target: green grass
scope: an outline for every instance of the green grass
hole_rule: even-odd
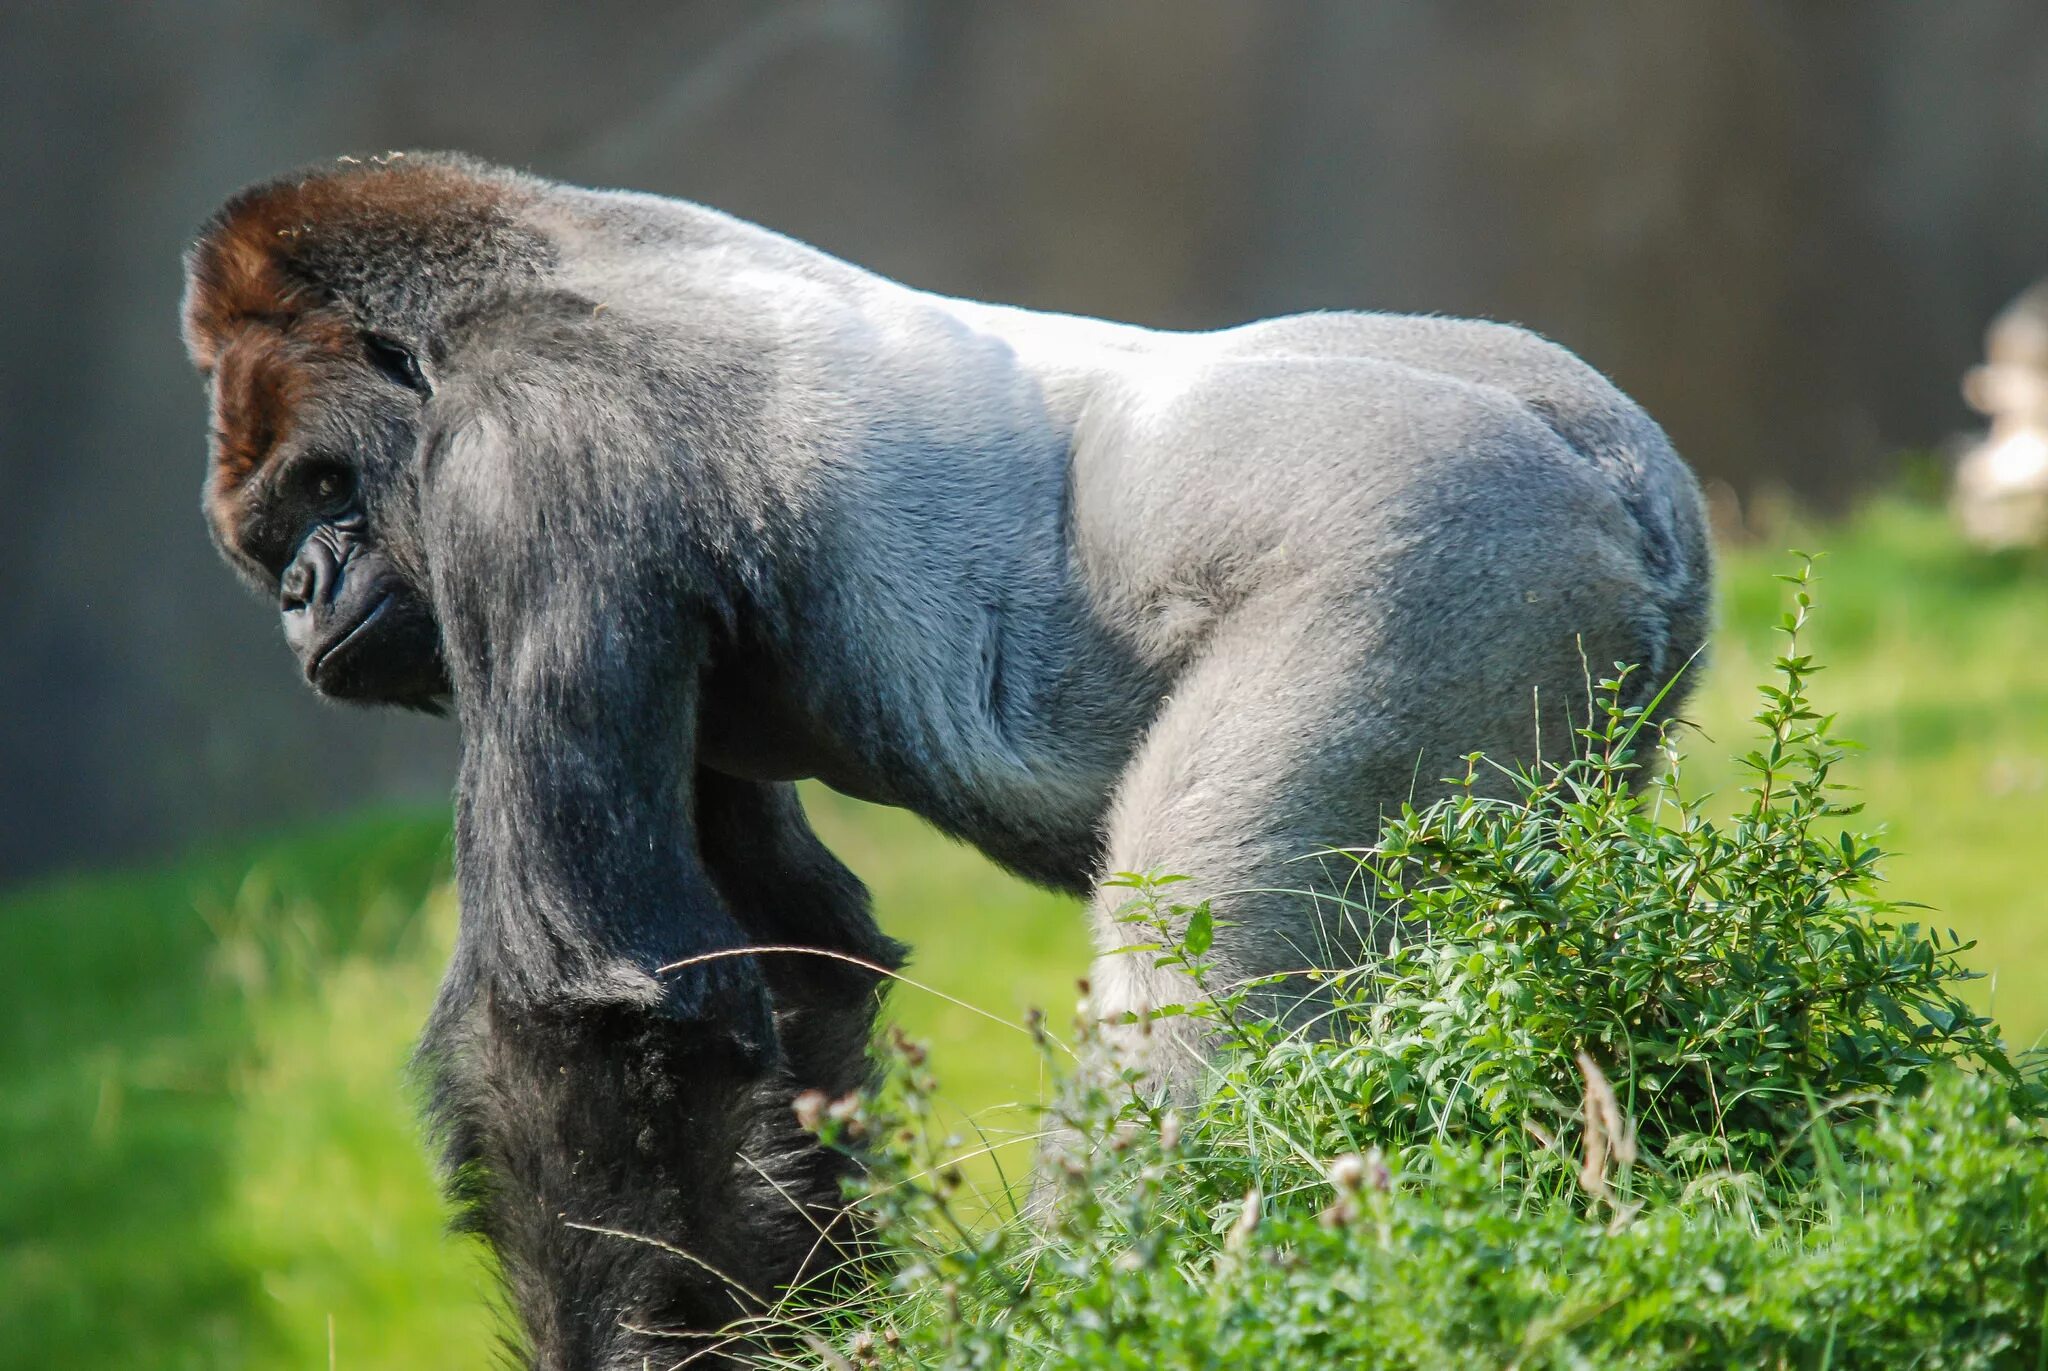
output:
[[[482,1264],[468,1244],[445,1239],[403,1067],[454,931],[445,818],[414,814],[364,817],[318,837],[288,838],[147,875],[83,879],[16,894],[0,907],[0,965],[9,968],[0,1017],[0,1368],[99,1364],[199,1371],[326,1365],[331,1318],[337,1367],[412,1368],[437,1348],[434,1365],[485,1365],[496,1326]],[[895,932],[920,946],[911,974],[1016,1023],[1027,1005],[1070,994],[1087,954],[1074,903],[1003,877],[970,851],[936,839],[907,815],[814,795],[817,826],[870,880]],[[894,1000],[904,1025],[982,1069],[960,1071],[950,1103],[995,1130],[1027,1128],[1028,1116],[1004,1106],[1038,1098],[1037,1062],[1021,1030],[906,986]],[[1012,1146],[1013,1170],[1029,1165],[1029,1147]]]
[[[1838,713],[1841,733],[1863,747],[1843,773],[1867,806],[1861,819],[1891,854],[1884,865],[1894,897],[1928,905],[1931,923],[1957,929],[1980,944],[1967,960],[1988,974],[1973,992],[1979,1004],[1992,1009],[2017,1046],[2048,1036],[2048,889],[2033,862],[2048,843],[2048,556],[1977,553],[1958,544],[1939,513],[1891,500],[1866,509],[1850,526],[1783,529],[1766,545],[1725,557],[1719,634],[1699,697],[1688,711],[1707,736],[1686,743],[1699,760],[1684,771],[1687,791],[1732,791],[1736,784],[1726,761],[1754,708],[1753,686],[1766,677],[1784,588],[1773,575],[1792,569],[1786,546],[1818,550],[1818,614],[1805,640],[1824,667],[1813,688],[1821,707]]]
[[[423,1346],[483,1346],[479,1269],[473,1258],[439,1239],[436,1199],[418,1153],[401,1069],[447,939],[446,898],[432,897],[446,862],[439,823],[377,817],[320,836],[149,875],[74,882],[18,896],[0,915],[0,964],[10,969],[0,1043],[0,1148],[9,1161],[0,1180],[0,1365],[213,1368],[323,1365],[330,1312],[349,1366],[414,1365]]]
[[[88,1365],[217,1369],[326,1366],[349,1368],[487,1365],[494,1322],[476,1254],[439,1236],[441,1218],[415,1128],[403,1064],[452,932],[443,817],[387,814],[146,874],[80,879],[16,893],[0,907],[0,1368]],[[1931,921],[1980,940],[1967,960],[1995,976],[1973,987],[2021,1045],[2048,1033],[2048,902],[2031,862],[2048,831],[2048,577],[2040,563],[1963,551],[1931,512],[1886,503],[1846,526],[1785,532],[1763,550],[1726,558],[1722,637],[1693,714],[1707,733],[1686,788],[1734,788],[1733,774],[1708,764],[1740,740],[1771,645],[1785,545],[1824,549],[1813,647],[1828,668],[1814,690],[1868,753],[1847,768],[1882,833],[1894,895],[1933,906]],[[1087,954],[1073,902],[1027,889],[909,818],[818,792],[810,796],[818,828],[872,888],[885,926],[917,947],[913,977],[1013,1024],[1028,1004],[1045,1004],[1060,1022]],[[948,1105],[1000,1134],[1029,1120],[998,1105],[1037,1098],[1040,1060],[1023,1033],[938,996],[901,986],[894,1010],[913,1034],[930,1041]],[[1029,1148],[1010,1148],[1009,1172],[1029,1166]]]

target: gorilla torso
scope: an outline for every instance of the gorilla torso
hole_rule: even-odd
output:
[[[1347,313],[1304,315],[1203,334],[1179,334],[951,299],[897,286],[751,225],[670,201],[610,196],[580,225],[573,288],[623,309],[652,291],[697,346],[774,359],[778,380],[756,416],[781,470],[781,500],[768,514],[805,555],[785,561],[767,613],[718,642],[706,686],[698,745],[706,764],[756,781],[815,778],[856,797],[910,808],[1033,879],[1081,892],[1099,872],[1105,819],[1117,782],[1178,673],[1236,605],[1287,581],[1361,598],[1425,557],[1405,526],[1427,518],[1444,537],[1524,484],[1551,488],[1524,519],[1567,512],[1632,544],[1644,540],[1626,508],[1644,473],[1599,444],[1662,439],[1600,376],[1567,352],[1515,328],[1474,321]],[[1445,641],[1483,670],[1487,643]],[[1563,595],[1540,578],[1516,598]],[[1500,548],[1511,563],[1545,550]]]

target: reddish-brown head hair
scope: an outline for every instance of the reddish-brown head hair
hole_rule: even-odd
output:
[[[486,273],[531,256],[536,243],[516,230],[511,216],[525,189],[516,175],[448,154],[391,154],[385,158],[354,159],[252,185],[235,195],[211,218],[188,254],[183,333],[189,354],[202,371],[211,370],[227,338],[249,322],[281,326],[308,311],[334,305],[358,315],[385,307],[419,306],[428,290],[458,282],[468,256],[475,273]]]
[[[187,255],[182,333],[192,362],[213,381],[213,463],[206,500],[219,536],[232,537],[233,497],[268,462],[323,368],[360,360],[365,331],[417,343],[429,333],[437,315],[512,275],[530,275],[545,264],[545,246],[516,222],[516,207],[530,192],[522,177],[447,154],[393,154],[365,160],[351,159],[251,186],[234,196],[212,217]]]

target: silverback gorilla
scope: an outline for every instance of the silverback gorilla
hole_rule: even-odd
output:
[[[881,974],[902,952],[875,927],[862,887],[811,835],[791,784],[800,777],[916,813],[1032,880],[1085,895],[1113,871],[1183,872],[1218,911],[1217,974],[1253,978],[1365,951],[1382,928],[1337,937],[1319,921],[1303,854],[1372,840],[1378,819],[1480,750],[1504,760],[1563,754],[1587,664],[1637,663],[1640,701],[1671,679],[1702,642],[1710,569],[1695,484],[1655,424],[1566,350],[1508,325],[1334,312],[1188,335],[950,299],[900,286],[773,233],[687,202],[567,187],[447,154],[398,154],[298,173],[239,192],[188,253],[184,338],[211,391],[213,445],[203,504],[215,541],[242,578],[276,601],[306,679],[329,698],[455,711],[462,739],[456,837],[462,931],[422,1046],[454,1191],[501,1258],[537,1367],[666,1366],[844,1256],[839,1161],[794,1127],[791,1097],[863,1085]],[[1188,993],[1122,944],[1112,890],[1095,896],[1094,1009],[1113,1018]],[[842,957],[708,955],[768,945],[813,947]]]

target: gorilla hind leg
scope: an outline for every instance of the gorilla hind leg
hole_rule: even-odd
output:
[[[1328,595],[1309,585],[1249,602],[1218,628],[1151,727],[1112,804],[1105,870],[1187,876],[1160,893],[1175,905],[1209,901],[1215,922],[1207,990],[1211,995],[1275,977],[1250,993],[1252,1011],[1290,1023],[1309,1024],[1323,1008],[1303,970],[1354,965],[1384,947],[1394,932],[1390,915],[1371,906],[1349,859],[1317,854],[1373,843],[1386,817],[1440,797],[1474,750],[1509,765],[1566,756],[1586,707],[1585,661],[1623,646],[1630,635],[1625,612],[1587,616],[1615,630],[1589,637],[1584,651],[1572,626],[1506,617],[1482,654],[1488,674],[1475,689],[1474,659],[1436,629],[1443,616],[1406,613],[1395,596]],[[1157,968],[1154,953],[1117,951],[1142,940],[1122,921],[1131,892],[1105,886],[1090,910],[1098,956],[1093,977],[1094,1008],[1107,1020],[1200,997],[1182,970]],[[1209,1049],[1201,1021],[1172,1016],[1139,1031],[1110,1030],[1163,1083],[1184,1088],[1201,1075]]]

